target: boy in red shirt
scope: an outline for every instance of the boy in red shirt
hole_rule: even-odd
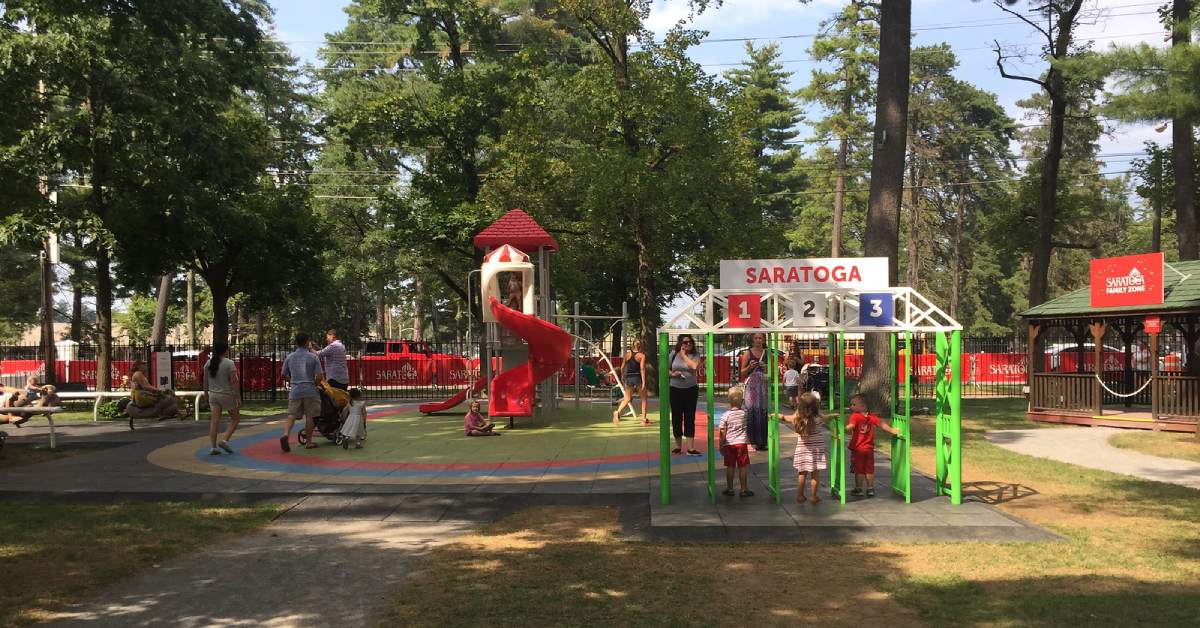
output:
[[[855,394],[850,399],[851,415],[845,431],[852,434],[848,445],[850,450],[852,467],[855,478],[855,487],[850,495],[862,497],[865,483],[867,497],[875,496],[874,485],[875,481],[874,438],[875,427],[877,426],[894,435],[898,435],[898,431],[875,415],[867,411],[866,398],[863,394]]]

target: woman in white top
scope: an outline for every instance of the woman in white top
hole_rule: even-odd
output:
[[[220,455],[221,449],[230,454],[235,453],[229,443],[240,421],[240,386],[234,362],[225,356],[229,349],[227,342],[216,342],[209,359],[202,369],[203,389],[206,394],[211,413],[209,430],[210,444],[210,455]],[[217,438],[222,412],[227,410],[230,417],[229,427],[223,438],[218,443]]]

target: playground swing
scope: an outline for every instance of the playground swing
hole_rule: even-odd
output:
[[[792,293],[770,290],[707,290],[659,330],[660,372],[667,372],[667,358],[671,336],[685,333],[704,336],[706,413],[707,417],[707,488],[710,502],[716,503],[715,388],[713,360],[715,335],[766,333],[768,348],[777,347],[781,334],[827,333],[831,375],[824,396],[831,415],[829,471],[831,495],[843,504],[847,501],[845,431],[847,418],[845,363],[847,333],[884,332],[890,335],[890,355],[892,423],[900,434],[891,438],[891,489],[911,503],[910,433],[912,410],[912,346],[915,332],[934,333],[936,362],[935,394],[936,492],[948,496],[953,504],[961,504],[961,326],[911,288],[901,287],[863,293],[848,289],[803,293]],[[781,503],[779,430],[780,398],[779,371],[775,349],[767,350],[770,380],[768,390],[768,489],[777,504]],[[670,408],[660,402],[660,502],[667,505],[671,502]],[[867,298],[889,300],[888,314],[864,324],[858,309],[867,303]],[[748,301],[763,313],[749,318],[755,325],[747,326],[745,316],[729,316],[731,304],[741,306]],[[789,313],[804,311],[811,315],[817,303],[820,315],[809,321]],[[660,378],[660,400],[669,396],[669,382]],[[723,318],[715,313],[719,306],[726,312]],[[902,364],[904,377],[895,376]],[[872,307],[880,305],[876,300],[869,301]]]

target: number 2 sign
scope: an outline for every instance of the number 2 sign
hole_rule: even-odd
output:
[[[892,325],[894,317],[894,303],[892,293],[861,293],[859,305],[859,325],[864,326],[886,327]]]
[[[826,323],[826,300],[823,294],[799,293],[792,296],[794,310],[793,315],[793,325],[797,327],[823,327]]]
[[[729,295],[727,299],[727,307],[728,327],[735,328],[756,328],[761,326],[761,303],[759,295]]]

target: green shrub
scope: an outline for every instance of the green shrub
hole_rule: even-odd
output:
[[[112,420],[121,419],[123,414],[118,405],[118,400],[110,400],[99,403],[98,410],[98,414],[101,419]]]

